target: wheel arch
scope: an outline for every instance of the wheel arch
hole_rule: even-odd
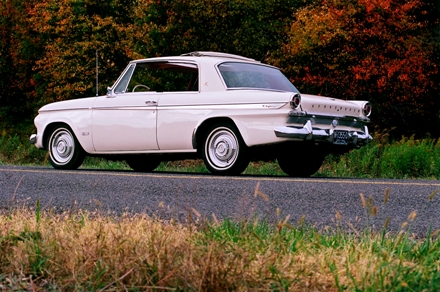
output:
[[[76,139],[83,150],[85,149],[78,138],[77,132],[75,130],[70,124],[64,121],[55,121],[57,122],[52,122],[50,123],[46,126],[44,131],[43,134],[42,142],[45,150],[48,150],[48,141],[49,137],[54,129],[61,126],[68,127],[72,132],[72,133]]]
[[[199,146],[203,144],[202,143],[201,139],[203,138],[203,135],[207,129],[211,126],[215,124],[222,123],[229,123],[236,127],[241,137],[246,145],[247,145],[246,140],[243,134],[244,133],[243,128],[243,126],[238,122],[229,117],[213,117],[203,121],[200,125],[197,126],[194,130],[192,141],[193,149],[199,149]]]

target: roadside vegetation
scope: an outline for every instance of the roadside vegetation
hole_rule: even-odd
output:
[[[210,218],[202,218],[195,209],[191,211],[189,222],[182,223],[172,219],[165,221],[142,215],[123,215],[119,217],[110,216],[99,210],[88,212],[79,210],[60,213],[40,210],[39,201],[32,210],[11,207],[0,211],[0,290],[5,291],[250,291],[438,291],[440,287],[440,242],[438,231],[430,232],[422,238],[411,235],[410,227],[415,218],[415,213],[411,213],[399,232],[392,234],[386,233],[386,222],[382,230],[367,228],[363,231],[352,230],[347,233],[341,215],[336,212],[337,228],[330,230],[318,230],[305,224],[303,218],[294,225],[286,223],[289,218],[278,217],[278,221],[269,223],[255,219],[246,222],[218,221],[214,215]],[[364,208],[368,211],[368,203],[362,200]],[[435,192],[427,199],[432,201]]]
[[[399,140],[391,140],[386,132],[374,135],[374,140],[366,146],[342,155],[329,155],[321,168],[314,176],[323,177],[348,177],[371,178],[420,179],[440,179],[440,139],[429,138],[419,139],[403,137]],[[49,166],[47,159],[47,153],[28,143],[28,133],[9,135],[5,133],[0,138],[0,164],[20,165]],[[209,173],[201,160],[183,160],[185,161],[164,162],[155,170],[162,172],[178,172]],[[252,175],[285,175],[275,160],[267,162],[252,162],[243,174]],[[131,170],[124,161],[109,161],[105,159],[88,157],[80,168],[92,169]]]

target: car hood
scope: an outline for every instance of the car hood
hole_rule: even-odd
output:
[[[336,116],[358,116],[363,117],[362,106],[368,101],[349,101],[335,98],[313,95],[305,94],[301,94],[301,109],[306,112],[312,114],[322,114]]]
[[[56,102],[48,104],[44,106],[39,109],[39,112],[51,111],[66,110],[71,110],[86,109],[91,108],[96,98],[97,97],[91,97],[89,98],[85,98],[70,100]]]

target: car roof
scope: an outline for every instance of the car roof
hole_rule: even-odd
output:
[[[233,59],[248,61],[253,62],[257,62],[256,60],[238,55],[226,53],[219,52],[203,51],[194,51],[196,52],[185,53],[187,54],[183,54],[180,56],[185,56],[204,57],[209,57]]]
[[[228,61],[233,60],[249,62],[254,63],[262,63],[253,59],[249,58],[238,55],[226,53],[219,52],[203,51],[193,51],[195,52],[186,53],[179,56],[156,57],[136,60],[131,61],[130,63],[152,62],[161,61],[180,61],[178,60],[185,61],[194,61],[196,62],[201,60],[201,58],[208,58],[212,61],[214,59],[218,61]]]

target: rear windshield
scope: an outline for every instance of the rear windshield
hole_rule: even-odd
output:
[[[293,92],[299,92],[291,82],[276,68],[262,65],[236,62],[227,62],[219,65],[218,67],[224,81],[228,89],[250,89],[248,88],[257,89],[266,89]]]

